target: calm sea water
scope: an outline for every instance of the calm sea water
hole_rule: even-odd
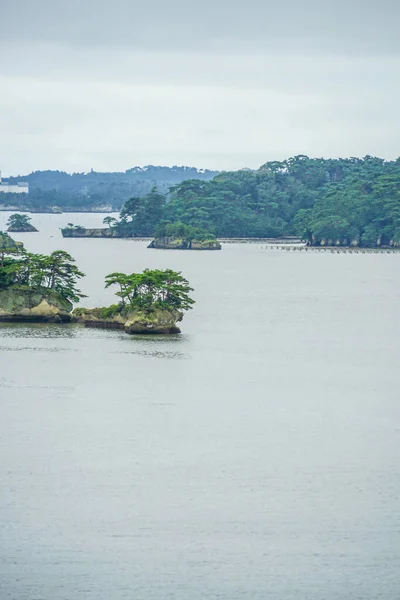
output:
[[[71,326],[0,325],[0,445],[1,467],[0,512],[0,600],[397,600],[400,596],[400,372],[400,255],[327,254],[270,251],[261,244],[226,244],[220,253],[146,250],[146,243],[123,240],[62,240],[58,228],[70,222],[99,226],[104,215],[33,215],[40,234],[14,234],[33,252],[49,252],[60,247],[72,253],[87,276],[82,284],[88,307],[112,302],[113,292],[103,288],[104,275],[115,270],[130,272],[153,266],[181,270],[195,288],[196,308],[183,319],[181,336],[148,338]],[[0,212],[0,230],[8,215]]]

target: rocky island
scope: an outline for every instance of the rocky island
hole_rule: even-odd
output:
[[[48,256],[28,253],[16,243],[6,245],[7,239],[3,241],[5,236],[13,242],[6,234],[0,234],[0,322],[46,322],[59,323],[72,321],[73,302],[77,302],[84,296],[76,286],[77,280],[84,276],[74,264],[74,259],[66,252],[59,250]]]
[[[70,237],[79,238],[115,238],[122,237],[115,229],[109,228],[86,228],[82,226],[69,223],[66,227],[61,229],[62,236],[66,238],[72,238]]]
[[[149,244],[148,248],[163,249],[196,250],[221,250],[221,245],[212,233],[201,228],[196,228],[177,221],[176,223],[166,223],[156,227],[155,235],[155,239]]]
[[[89,309],[85,308],[77,308],[73,313],[74,320],[82,323],[88,327],[96,327],[110,329],[120,329],[129,334],[176,334],[181,332],[177,324],[182,320],[184,312],[192,307],[194,301],[189,297],[190,287],[187,280],[182,277],[181,273],[170,270],[151,270],[147,269],[140,273],[135,273],[128,275],[121,273],[114,273],[106,276],[106,287],[117,285],[119,289],[116,294],[120,299],[119,303],[106,307]]]
[[[20,214],[14,214],[9,217],[7,224],[7,231],[10,232],[39,232],[31,223],[31,219],[28,215]]]
[[[150,193],[140,198],[131,198],[123,205],[118,219],[108,216],[103,219],[103,224],[109,226],[105,228],[88,228],[70,223],[61,230],[63,237],[92,238],[154,238],[147,248],[162,249],[199,250],[221,250],[221,245],[216,238],[214,233],[198,226],[194,226],[180,221],[170,220],[165,212],[166,202],[166,197],[153,188]]]
[[[189,310],[195,302],[188,296],[192,290],[187,280],[178,272],[170,270],[147,269],[140,273],[125,274],[117,272],[106,276],[106,289],[110,286],[119,286],[116,292],[119,302],[108,307],[96,308],[76,308],[73,312],[73,304],[86,296],[77,288],[77,281],[85,275],[77,267],[73,258],[66,251],[58,250],[49,255],[33,254],[25,251],[22,244],[17,243],[7,234],[0,232],[0,322],[55,323],[81,323],[88,327],[96,327],[114,329],[121,329],[130,334],[176,334],[181,332],[177,325],[182,319],[185,311]]]
[[[165,237],[155,238],[148,246],[148,248],[163,249],[188,250],[221,250],[221,244],[215,239],[208,239],[204,240],[196,239],[184,239],[180,237],[166,236]]]

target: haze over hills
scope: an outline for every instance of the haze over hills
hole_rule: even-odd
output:
[[[142,196],[150,192],[155,185],[160,192],[166,193],[170,187],[188,179],[210,180],[219,172],[205,169],[183,166],[176,166],[170,167],[149,165],[142,167],[137,166],[123,172],[97,172],[92,170],[87,173],[76,173],[70,174],[63,171],[36,171],[26,175],[22,175],[6,178],[10,184],[15,184],[22,180],[29,184],[29,197],[18,198],[14,195],[8,201],[22,203],[31,207],[57,206],[75,208],[88,208],[102,206],[110,206],[115,209],[119,209],[125,201],[134,196]],[[4,203],[9,195],[1,194]]]

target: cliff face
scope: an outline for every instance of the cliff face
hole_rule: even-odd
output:
[[[155,238],[148,246],[148,248],[163,249],[195,250],[221,250],[221,245],[216,239],[202,241],[198,240],[193,240],[189,241],[177,238],[169,237],[164,237],[162,238]]]
[[[150,312],[144,311],[135,311],[129,314],[124,326],[125,331],[130,334],[171,334],[180,333],[180,330],[175,323],[182,321],[183,315],[179,311],[160,309],[156,309]]]
[[[72,304],[55,291],[44,288],[36,289],[25,286],[10,286],[0,290],[0,321],[15,322],[69,322],[71,318]]]
[[[176,323],[181,321],[183,317],[182,313],[176,310],[156,309],[149,311],[137,310],[124,313],[119,312],[113,315],[109,315],[106,309],[97,308],[93,309],[89,309],[79,308],[74,311],[73,316],[74,320],[84,324],[86,327],[95,327],[109,329],[120,329],[129,334],[176,334],[181,332]]]

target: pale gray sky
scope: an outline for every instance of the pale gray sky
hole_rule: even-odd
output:
[[[301,153],[313,156],[360,156],[369,154],[392,158],[399,156],[400,61],[400,3],[396,0],[353,0],[330,2],[310,0],[288,0],[283,4],[266,0],[208,0],[194,3],[187,0],[156,0],[144,2],[125,0],[0,0],[2,20],[0,46],[0,166],[6,175],[47,168],[72,171],[101,170],[122,170],[143,164],[182,164],[218,169],[256,167],[264,162]]]

